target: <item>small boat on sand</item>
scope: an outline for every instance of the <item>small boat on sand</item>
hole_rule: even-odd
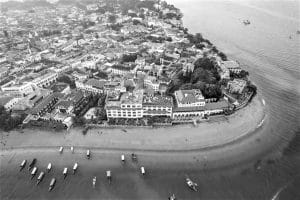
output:
[[[37,160],[38,159],[34,158],[29,165],[28,171],[29,170],[30,171],[34,166],[36,164]]]
[[[20,171],[25,167],[27,160],[23,160],[21,164],[20,165]]]
[[[75,163],[73,167],[73,173],[74,175],[78,167],[78,163]]]
[[[93,188],[95,188],[96,184],[96,176],[95,176],[92,181]]]
[[[54,178],[52,178],[50,183],[48,191],[50,192],[54,187],[56,182],[56,179]]]
[[[36,168],[38,167],[34,167],[31,172],[31,180],[36,174],[38,169]]]
[[[190,189],[194,190],[192,191],[197,191],[197,187],[196,189],[197,185],[198,187],[197,183],[193,182],[190,178],[186,178],[186,183]]]
[[[50,162],[47,167],[47,172],[49,173],[52,167],[52,164]]]
[[[41,182],[44,177],[45,173],[43,172],[41,172],[38,177],[37,180],[36,186],[37,185]]]

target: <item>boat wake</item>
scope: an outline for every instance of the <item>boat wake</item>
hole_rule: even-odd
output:
[[[279,189],[272,198],[271,200],[278,200],[279,198],[280,193],[287,187],[289,183],[280,188]]]
[[[260,128],[263,124],[265,120],[265,115],[261,122],[257,125],[257,128]]]

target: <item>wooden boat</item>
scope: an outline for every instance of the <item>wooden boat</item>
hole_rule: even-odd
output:
[[[36,175],[38,168],[36,167],[34,167],[31,172],[31,179]]]
[[[176,200],[176,198],[174,194],[173,194],[167,199],[172,200]]]
[[[33,168],[37,161],[37,160],[38,159],[34,158],[29,165],[29,171]]]
[[[145,175],[145,168],[143,167],[141,167],[141,174],[144,175]]]
[[[49,189],[48,190],[49,192],[54,188],[56,181],[55,177],[54,179],[53,177],[50,182]]]
[[[20,165],[20,171],[25,167],[27,160],[23,160],[21,164]]]
[[[35,185],[37,185],[41,182],[44,177],[45,173],[43,172],[41,172],[38,177],[37,180],[37,184]]]
[[[63,172],[64,180],[66,178],[67,174],[67,168],[64,168]]]
[[[95,176],[92,181],[93,187],[94,189],[96,185],[96,176]]]
[[[90,159],[91,155],[90,154],[90,150],[87,150],[87,154],[86,154],[88,159]]]
[[[78,167],[78,164],[76,162],[73,167],[73,173],[74,175]]]
[[[136,162],[137,160],[137,155],[133,153],[131,154],[132,160],[132,161]]]
[[[112,178],[111,175],[111,171],[106,171],[106,175],[109,182],[110,183]]]
[[[62,145],[59,149],[59,153],[62,154],[63,153],[63,149]]]
[[[47,172],[49,173],[52,168],[52,164],[50,162],[47,167]]]
[[[196,189],[197,185],[198,187],[197,183],[193,182],[190,178],[186,178],[186,183],[190,189],[194,190],[192,191],[197,191],[197,187]]]

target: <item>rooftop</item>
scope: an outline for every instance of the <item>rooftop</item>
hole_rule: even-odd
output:
[[[173,106],[173,101],[172,97],[168,96],[154,95],[144,95],[143,101],[143,105],[147,105],[152,106],[150,105],[156,106],[156,105],[160,106],[171,107]]]
[[[183,104],[190,103],[195,103],[200,101],[204,101],[204,98],[200,90],[196,89],[191,89],[193,90],[181,90],[175,91],[175,96],[176,96],[178,101]]]

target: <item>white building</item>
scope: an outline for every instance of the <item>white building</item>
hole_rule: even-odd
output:
[[[178,107],[190,107],[205,106],[205,100],[200,90],[196,89],[192,89],[194,90],[181,90],[175,91],[175,97],[177,104]]]
[[[15,105],[21,100],[21,98],[9,97],[2,97],[4,98],[0,98],[0,105],[5,106],[3,107],[7,110],[11,110],[14,106]]]
[[[32,83],[28,82],[22,83],[16,83],[15,81],[11,81],[1,86],[1,90],[4,92],[6,92],[14,96],[18,96],[20,97],[22,96],[26,96],[34,92],[34,87],[33,89]]]
[[[106,104],[106,109],[107,117],[110,118],[142,118],[143,116],[143,105],[142,107],[143,101],[143,90],[137,90],[132,93],[127,92],[122,95],[119,100],[113,101],[115,100],[107,101]]]
[[[56,81],[58,77],[58,73],[52,72],[48,72],[50,73],[47,73],[33,80],[32,83],[39,87],[47,87],[56,82]]]
[[[95,94],[102,94],[104,91],[104,85],[105,85],[107,81],[106,80],[88,79],[88,80],[81,82],[83,81],[75,81],[76,87],[78,89],[83,91],[88,92]]]

